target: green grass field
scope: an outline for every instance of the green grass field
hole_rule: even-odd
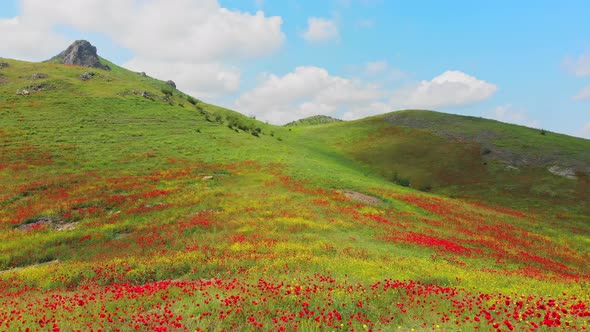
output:
[[[288,127],[272,126],[190,97],[158,80],[133,73],[108,62],[113,71],[1,59],[9,65],[0,72],[0,330],[203,330],[207,331],[278,330],[471,330],[588,329],[590,316],[589,276],[590,238],[587,177],[572,180],[552,175],[543,167],[522,166],[515,175],[498,161],[484,159],[479,144],[453,142],[432,133],[436,128],[414,128],[392,124],[385,115],[356,121]],[[465,135],[485,130],[503,133],[493,144],[519,153],[563,151],[562,160],[588,162],[589,141],[484,120],[466,121],[452,130]],[[440,113],[406,112],[407,116],[449,118]],[[97,74],[84,82],[79,76],[91,70]],[[27,88],[29,95],[15,94]]]

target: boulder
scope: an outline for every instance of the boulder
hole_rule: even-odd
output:
[[[48,75],[44,73],[37,73],[33,74],[30,78],[33,80],[42,79],[48,78]]]
[[[6,68],[10,66],[8,63],[4,62],[0,62],[0,69]]]
[[[169,80],[165,83],[169,86],[175,89],[176,89],[176,85],[174,81],[170,80]]]
[[[95,73],[93,72],[86,72],[82,74],[78,77],[83,81],[86,81],[92,79],[95,75]]]

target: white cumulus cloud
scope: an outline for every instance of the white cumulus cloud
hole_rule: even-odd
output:
[[[67,42],[63,37],[54,32],[41,22],[32,22],[26,18],[20,17],[15,17],[10,19],[0,19],[0,43],[3,47],[0,51],[0,56],[10,58],[33,61],[46,59],[58,52]]]
[[[413,87],[395,91],[384,89],[382,85],[371,83],[377,76],[389,75],[396,70],[384,61],[374,61],[358,67],[354,70],[370,81],[353,78],[345,78],[329,74],[325,68],[309,66],[302,66],[283,76],[268,74],[260,79],[255,88],[242,94],[234,105],[237,111],[247,114],[255,115],[260,119],[273,123],[280,124],[312,115],[330,115],[349,120],[390,112],[399,108],[421,107],[461,106],[478,102],[490,97],[496,90],[496,86],[458,71],[448,71],[429,81],[424,81]]]
[[[327,19],[314,17],[308,18],[308,26],[307,30],[303,33],[303,37],[306,41],[314,43],[318,43],[337,40],[339,37],[339,30],[337,25],[334,21]]]
[[[235,104],[235,108],[242,113],[256,115],[258,119],[280,124],[313,115],[334,115],[338,112],[353,112],[364,105],[368,105],[384,97],[384,93],[378,86],[357,80],[330,75],[326,69],[312,66],[302,66],[283,76],[269,74],[253,89],[241,95]]]
[[[460,106],[467,105],[482,101],[490,97],[496,92],[497,88],[494,84],[481,80],[460,71],[447,71],[429,81],[422,81],[416,86],[403,89],[397,92],[391,102],[395,105],[408,108],[435,108],[453,106]]]
[[[179,86],[187,87],[184,91],[190,95],[196,96],[199,98],[213,99],[222,97],[224,94],[236,92],[240,86],[240,72],[237,68],[216,63],[164,62],[134,59],[123,65],[127,68],[137,71],[144,71],[150,76],[159,78],[163,80],[172,79]]]
[[[65,49],[70,41],[53,31],[57,27],[68,27],[78,31],[100,33],[110,37],[116,44],[129,50],[133,55],[130,65],[137,69],[157,75],[164,72],[167,79],[177,80],[179,88],[190,91],[208,91],[212,94],[235,90],[240,76],[236,69],[226,64],[244,59],[261,57],[271,54],[284,44],[285,36],[282,30],[282,17],[267,17],[261,10],[253,14],[224,8],[215,0],[80,0],[76,1],[64,0],[20,0],[22,12],[14,19],[0,21],[0,43],[3,47],[0,55],[31,60],[44,60]],[[209,87],[205,87],[204,80],[210,81]],[[170,70],[163,70],[167,65]]]

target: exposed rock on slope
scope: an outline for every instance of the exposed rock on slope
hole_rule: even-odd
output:
[[[53,61],[58,61],[65,64],[82,66],[86,67],[103,69],[106,70],[110,70],[109,66],[101,63],[97,54],[97,50],[95,46],[91,45],[88,41],[84,40],[77,40],[65,50],[50,60]]]
[[[507,127],[495,126],[491,120],[469,116],[449,115],[428,111],[413,110],[415,111],[399,111],[385,115],[385,119],[393,125],[414,128],[424,130],[451,141],[478,143],[481,147],[481,153],[484,160],[492,160],[501,162],[513,167],[530,166],[545,166],[553,174],[575,179],[575,172],[590,173],[590,151],[581,152],[572,154],[564,151],[562,146],[557,141],[523,141],[517,134],[507,131]],[[547,136],[545,131],[531,128],[527,128],[528,132],[539,137]],[[559,169],[568,171],[561,175]]]

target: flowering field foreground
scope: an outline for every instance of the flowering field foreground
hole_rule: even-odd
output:
[[[0,327],[7,330],[45,329],[61,330],[316,330],[469,329],[532,330],[552,327],[585,330],[590,322],[587,253],[575,236],[563,236],[577,231],[564,229],[557,235],[535,216],[516,211],[393,189],[373,189],[369,194],[382,198],[383,204],[370,206],[351,200],[340,190],[320,188],[284,175],[280,165],[249,162],[222,165],[170,160],[160,171],[132,175],[114,172],[86,172],[69,175],[46,176],[42,181],[31,179],[25,170],[12,169],[12,185],[3,193],[1,251],[5,271],[0,273]]]
[[[283,331],[321,329],[368,331],[374,330],[411,329],[528,330],[551,327],[567,329],[584,329],[590,316],[590,308],[574,295],[557,299],[529,296],[515,296],[496,294],[472,293],[452,287],[387,280],[368,285],[340,282],[325,276],[315,275],[301,280],[283,281],[271,281],[260,279],[256,282],[246,282],[240,279],[217,279],[190,281],[168,281],[152,282],[141,285],[121,284],[82,287],[72,292],[46,292],[30,299],[25,303],[4,298],[2,305],[11,309],[0,311],[0,321],[5,328],[15,330],[30,326],[35,328],[61,330],[152,330],[156,331],[177,330],[264,330]]]

